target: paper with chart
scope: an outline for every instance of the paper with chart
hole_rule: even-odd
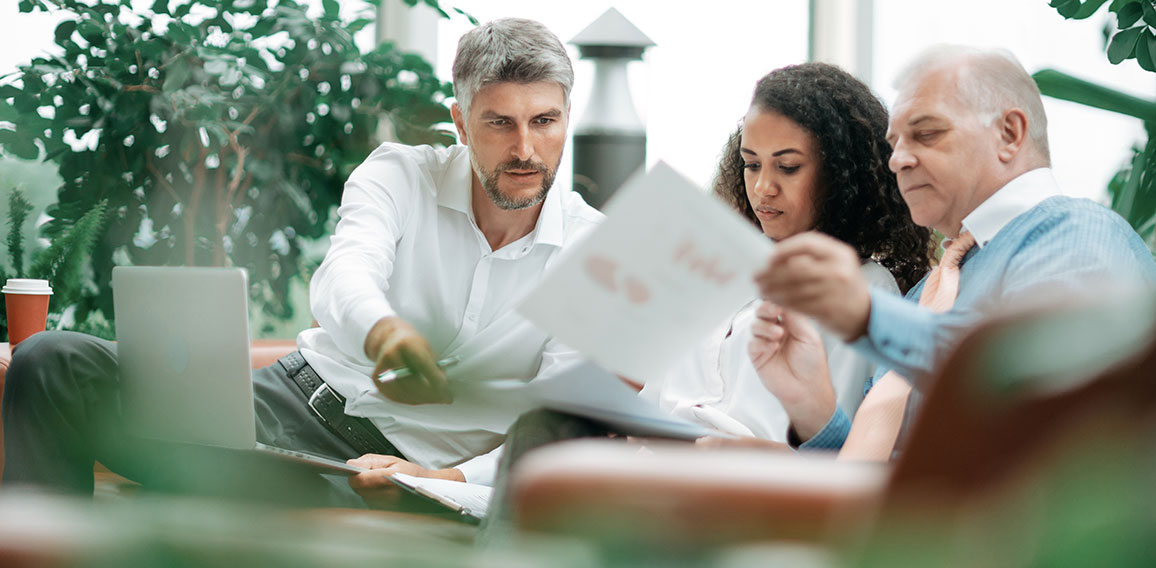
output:
[[[716,198],[707,194],[661,161],[648,174],[632,178],[607,205],[607,219],[575,250],[559,261],[519,306],[519,311],[532,322],[598,364],[633,380],[648,381],[660,378],[667,369],[705,338],[722,320],[757,294],[752,276],[767,263],[773,243],[747,221]]]

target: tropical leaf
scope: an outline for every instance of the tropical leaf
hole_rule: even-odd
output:
[[[1132,57],[1141,33],[1146,28],[1140,27],[1134,27],[1122,31],[1114,35],[1110,41],[1107,50],[1107,54],[1109,61],[1113,64],[1118,64],[1128,58]]]
[[[1128,28],[1136,24],[1141,18],[1143,14],[1143,10],[1138,2],[1134,1],[1130,3],[1122,5],[1117,12],[1117,27],[1120,29]]]
[[[1044,69],[1032,74],[1042,94],[1052,97],[1134,117],[1146,121],[1156,121],[1156,102],[1150,101],[1075,77],[1053,69]]]

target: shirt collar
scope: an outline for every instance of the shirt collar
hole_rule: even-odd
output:
[[[962,226],[974,236],[979,247],[983,247],[994,238],[996,234],[1015,218],[1033,208],[1050,197],[1062,195],[1051,169],[1046,167],[1035,169],[1020,175],[998,190],[963,219]]]
[[[447,169],[444,177],[439,184],[439,189],[437,199],[439,206],[450,208],[473,218],[471,185],[473,177],[473,169],[468,150],[462,145],[463,150],[456,155]],[[535,228],[531,233],[534,245],[542,244],[560,247],[564,244],[564,228],[563,193],[569,190],[559,189],[556,182],[548,193],[539,215]]]
[[[550,189],[544,202],[534,232],[534,245],[541,244],[561,247],[564,242],[563,194],[566,190],[558,188],[556,184]]]
[[[443,177],[437,184],[438,189],[437,200],[439,206],[446,207],[462,213],[472,218],[471,187],[473,174],[473,170],[468,150],[465,146],[456,146],[462,149],[454,155],[451,162],[444,172]]]

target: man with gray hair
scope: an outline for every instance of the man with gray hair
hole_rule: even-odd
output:
[[[332,502],[348,503],[350,486],[369,504],[396,499],[393,472],[490,484],[498,449],[517,412],[478,397],[454,396],[446,374],[477,380],[508,378],[528,380],[575,353],[553,341],[514,311],[515,300],[536,284],[547,265],[602,218],[574,192],[551,190],[565,145],[573,71],[562,43],[539,22],[504,18],[480,26],[461,37],[453,70],[456,99],[451,114],[462,144],[443,149],[384,143],[352,173],[346,184],[329,250],[310,282],[311,309],[319,325],[298,335],[298,351],[253,374],[259,442],[351,461],[370,470],[321,491],[334,493]],[[80,334],[38,334],[21,345],[9,369],[3,412],[7,466],[3,484],[30,484],[70,492],[91,492],[93,459],[148,485],[154,464],[139,468],[119,430],[92,432],[82,426],[88,412],[114,412],[119,385],[114,345]],[[391,381],[376,380],[384,371],[404,369]],[[444,358],[459,362],[447,372],[438,363]],[[43,451],[63,444],[62,451]]]
[[[1149,286],[1156,282],[1156,264],[1142,241],[1120,216],[1094,202],[1062,196],[1050,168],[1046,120],[1039,92],[1033,80],[1009,52],[942,46],[924,53],[901,75],[887,139],[893,148],[890,164],[914,222],[941,232],[951,244],[939,265],[902,299],[870,290],[859,272],[860,261],[850,248],[822,235],[809,232],[781,242],[757,282],[769,305],[762,311],[751,349],[773,352],[777,371],[763,376],[764,383],[788,408],[793,443],[808,448],[844,448],[844,457],[886,459],[890,456],[911,386],[917,390],[967,330],[983,317],[1025,302],[1104,293],[1100,285]],[[880,364],[853,425],[831,398],[828,379],[805,319],[791,317],[795,312],[810,316]],[[852,440],[886,447],[852,448]]]

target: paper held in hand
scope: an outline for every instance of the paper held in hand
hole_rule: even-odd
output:
[[[493,491],[491,487],[482,485],[439,479],[417,477],[401,473],[394,473],[390,479],[396,484],[406,490],[440,504],[475,522],[481,521],[487,514]]]
[[[716,198],[706,193],[661,161],[649,173],[632,177],[606,207],[607,219],[545,276],[540,284],[522,302],[518,310],[533,323],[602,366],[631,379],[643,381],[658,379],[723,320],[757,294],[752,276],[767,263],[773,244],[751,224]]]

